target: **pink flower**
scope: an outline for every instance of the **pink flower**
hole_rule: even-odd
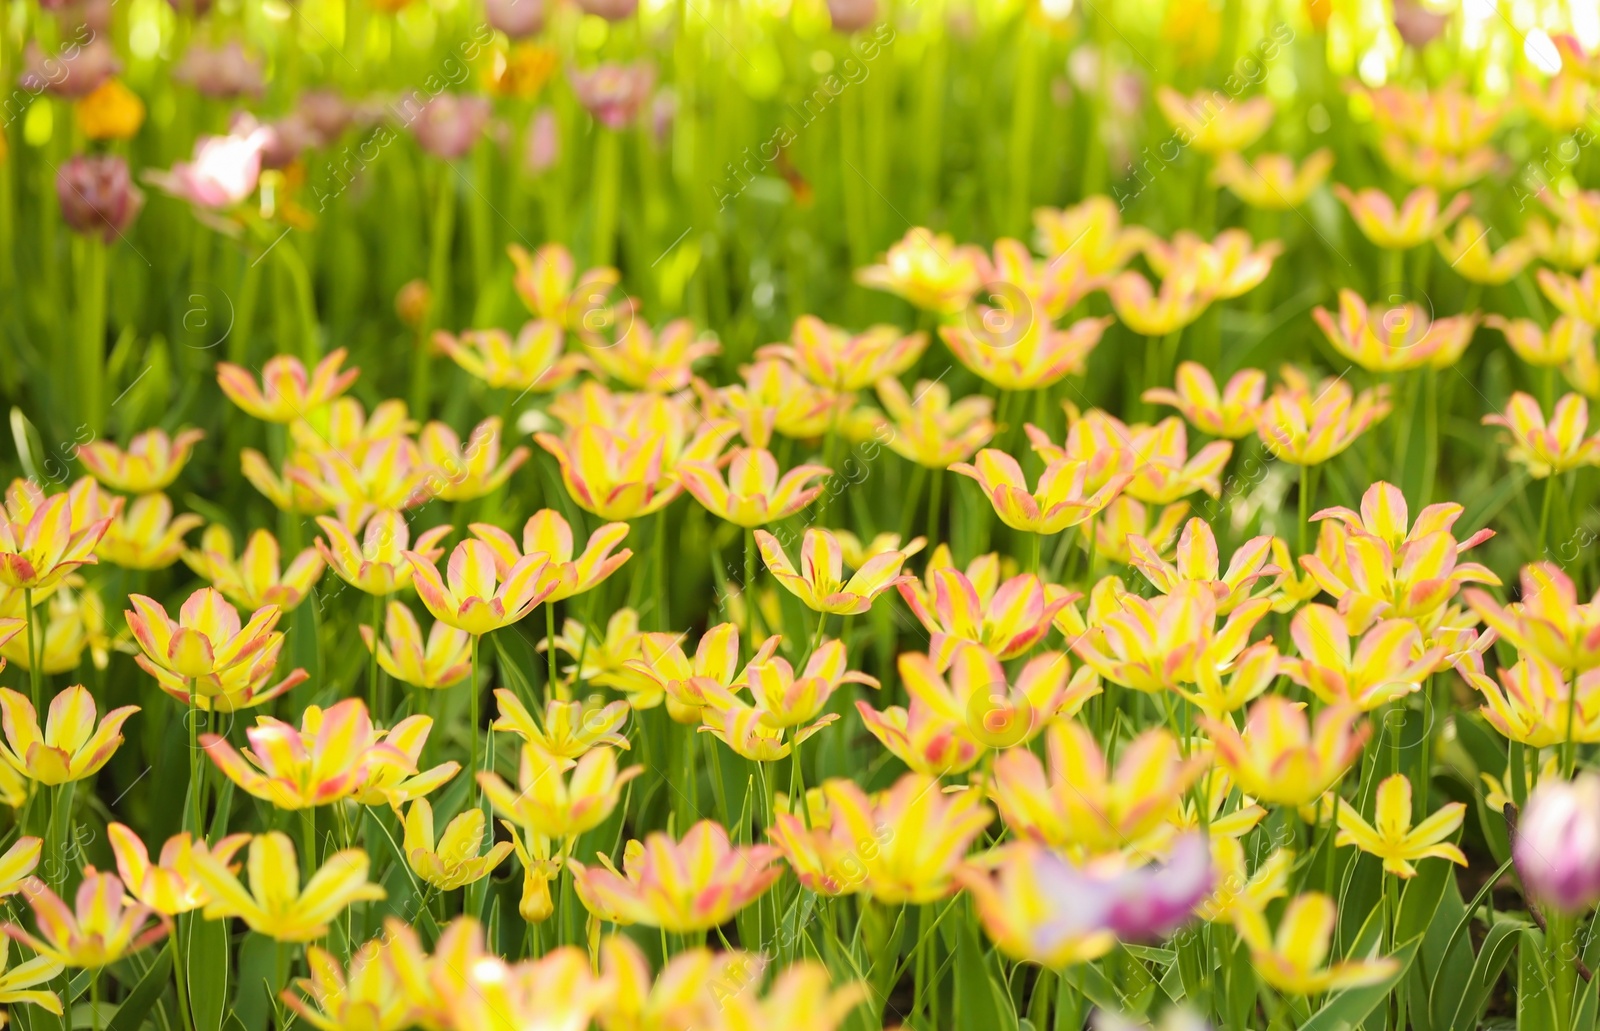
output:
[[[59,96],[76,99],[88,95],[121,70],[121,64],[107,40],[92,38],[86,42],[68,41],[56,52],[47,54],[34,43],[29,43],[25,57],[25,69],[18,80],[23,89],[34,93],[49,92]]]
[[[244,95],[259,96],[264,86],[261,59],[249,55],[237,40],[231,40],[221,46],[214,48],[201,45],[190,46],[172,74],[174,80],[194,86],[201,94],[214,99],[233,99]]]
[[[433,98],[423,105],[410,126],[420,146],[429,153],[448,160],[461,157],[469,151],[481,135],[491,113],[491,106],[488,98],[444,93]]]
[[[202,208],[217,210],[231,208],[249,197],[255,190],[261,170],[263,152],[273,136],[265,126],[243,123],[229,136],[203,136],[197,140],[192,161],[176,163],[170,170],[146,172],[146,181],[172,195]]]
[[[513,39],[517,39],[538,34],[544,27],[547,15],[545,0],[486,0],[486,17],[490,25]]]
[[[655,79],[655,68],[645,61],[629,65],[603,63],[585,71],[570,72],[573,88],[580,102],[600,123],[613,130],[623,128],[635,118],[651,93]]]
[[[77,232],[100,236],[107,244],[128,229],[142,207],[144,195],[132,182],[125,159],[115,155],[77,155],[62,165],[57,174],[56,186],[64,222]]]
[[[1585,772],[1571,783],[1552,781],[1540,784],[1530,797],[1518,823],[1513,852],[1516,868],[1527,893],[1537,901],[1565,913],[1583,912],[1600,900],[1600,777]]]

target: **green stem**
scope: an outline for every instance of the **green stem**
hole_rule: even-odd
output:
[[[36,715],[40,712],[42,701],[42,674],[39,647],[43,635],[36,633],[37,612],[34,605],[32,588],[23,588],[27,620],[26,627],[31,699]]]
[[[99,238],[83,237],[78,240],[80,257],[77,301],[79,322],[76,380],[72,388],[81,405],[80,422],[88,426],[90,431],[98,435],[102,429],[106,406],[104,385],[107,266],[106,246]]]
[[[481,635],[472,635],[470,649],[471,671],[471,694],[469,702],[469,712],[471,740],[470,757],[470,768],[475,772],[480,769],[480,656]]]
[[[304,854],[301,865],[303,871],[314,871],[317,866],[317,851],[316,846],[315,811],[313,807],[307,806],[300,809],[300,826],[302,841],[302,850]]]
[[[372,599],[372,612],[371,623],[373,635],[373,644],[369,661],[369,701],[371,706],[373,719],[381,723],[387,720],[387,709],[383,683],[380,678],[381,671],[378,662],[378,645],[382,641],[385,595],[373,594]]]
[[[755,629],[756,625],[756,617],[755,564],[756,548],[753,529],[747,527],[744,531],[745,540],[744,557],[744,578],[742,587],[745,621],[744,635],[746,648],[752,656],[756,649]]]
[[[930,480],[930,496],[926,527],[927,546],[931,551],[938,540],[941,521],[941,498],[944,475],[944,470],[936,469],[931,471]]]
[[[618,205],[620,149],[617,132],[598,126],[595,140],[593,194],[596,206],[593,226],[592,249],[590,264],[596,266],[608,266],[612,264],[616,231]]]
[[[418,418],[427,418],[430,393],[428,330],[443,325],[449,299],[451,245],[454,231],[455,198],[447,167],[438,170],[430,249],[428,281],[431,295],[423,330],[419,335],[412,359],[410,398],[411,413]]]

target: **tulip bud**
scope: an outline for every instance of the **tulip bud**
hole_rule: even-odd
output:
[[[1541,784],[1530,797],[1518,823],[1512,855],[1527,894],[1544,905],[1566,913],[1579,913],[1600,902],[1600,776],[1584,773],[1570,783],[1551,781]]]
[[[64,221],[76,232],[101,236],[108,244],[128,228],[141,209],[144,199],[143,194],[132,182],[128,167],[123,158],[113,155],[94,156],[78,155],[62,165],[57,174],[57,191]]]
[[[24,69],[18,82],[24,89],[34,93],[47,92],[74,99],[89,95],[108,79],[119,72],[122,66],[110,44],[105,39],[94,39],[84,45],[72,41],[55,53],[46,53],[35,43],[30,43],[25,54]]]
[[[537,34],[543,30],[546,20],[545,0],[486,0],[486,17],[490,25],[514,40]]]
[[[526,130],[525,153],[525,164],[531,174],[538,175],[554,166],[559,158],[560,148],[559,130],[554,113],[548,108],[542,108],[533,115]]]
[[[396,312],[403,323],[410,327],[418,327],[424,322],[431,304],[431,291],[427,282],[420,279],[414,279],[403,285],[397,293],[395,303]]]

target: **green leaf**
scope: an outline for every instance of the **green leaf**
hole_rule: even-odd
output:
[[[1398,969],[1382,982],[1348,989],[1333,996],[1305,1023],[1301,1025],[1300,1031],[1346,1031],[1361,1024],[1389,995],[1407,974],[1420,945],[1420,940],[1415,939],[1396,950],[1392,957],[1400,963]]]
[[[1473,914],[1489,895],[1494,886],[1510,867],[1511,862],[1508,858],[1487,880],[1465,909],[1453,930],[1444,951],[1446,955],[1450,954],[1459,938],[1466,933]],[[1440,1005],[1438,1000],[1441,984],[1436,979],[1430,991],[1429,1007],[1431,1011],[1437,1012]],[[1454,990],[1449,986],[1445,986],[1446,991]]]
[[[1006,1031],[1017,1031],[1018,1021],[1004,986],[996,983],[989,974],[973,921],[963,920],[958,931],[955,961],[954,1012],[961,1015],[963,1022],[971,1026]]]
[[[227,920],[201,920],[196,913],[189,916],[184,969],[189,989],[190,1007],[196,1031],[220,1031],[227,1008],[230,976],[229,947]]]
[[[1518,1031],[1556,1031],[1560,1027],[1554,1005],[1554,992],[1542,958],[1543,935],[1525,926],[1518,935],[1518,973],[1516,990],[1517,1024]]]
[[[1479,1026],[1489,995],[1509,961],[1524,925],[1514,921],[1498,921],[1490,928],[1466,982],[1447,985],[1446,989],[1449,994],[1460,993],[1460,997],[1449,1025],[1450,1031],[1471,1031]]]
[[[1455,866],[1448,859],[1430,858],[1419,862],[1417,875],[1409,880],[1401,897],[1399,917],[1396,924],[1395,940],[1404,943],[1420,937],[1427,932],[1442,899],[1448,882],[1454,879]],[[1459,830],[1450,840],[1454,842],[1459,838]]]
[[[151,966],[124,999],[107,1026],[107,1031],[137,1031],[148,1012],[166,989],[171,973],[175,945],[170,942],[160,950]]]

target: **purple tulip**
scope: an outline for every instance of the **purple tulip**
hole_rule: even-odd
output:
[[[547,14],[545,0],[485,0],[487,22],[494,28],[504,33],[513,40],[538,34],[544,27]]]
[[[121,70],[121,64],[108,41],[97,38],[85,43],[69,42],[56,52],[47,54],[32,42],[26,51],[25,69],[18,80],[24,89],[34,93],[49,92],[59,96],[76,99],[87,95]]]
[[[1580,913],[1600,902],[1600,776],[1585,772],[1569,783],[1551,781],[1539,785],[1528,800],[1518,822],[1512,856],[1527,894],[1540,903],[1566,913]]]
[[[1166,863],[1149,865],[1127,871],[1106,882],[1101,889],[1107,896],[1109,928],[1123,941],[1145,941],[1163,938],[1187,922],[1212,889],[1213,879],[1209,847],[1203,835],[1191,834],[1180,837],[1173,845]]]
[[[653,66],[643,61],[632,65],[604,63],[586,71],[573,71],[570,75],[573,87],[578,99],[591,114],[605,126],[616,131],[632,122],[648,99],[654,84],[655,74]]]
[[[422,106],[410,126],[422,149],[434,155],[447,159],[459,158],[468,152],[480,137],[491,113],[491,105],[486,97],[445,93],[434,97]]]
[[[133,183],[127,164],[122,157],[113,155],[78,155],[65,162],[58,170],[56,186],[64,221],[74,230],[85,235],[98,235],[108,244],[126,231],[142,208],[144,195]]]
[[[259,96],[265,86],[261,61],[249,55],[238,41],[231,40],[221,46],[214,48],[201,45],[190,46],[173,72],[174,79],[192,86],[203,95],[215,99],[232,99],[247,95]]]

